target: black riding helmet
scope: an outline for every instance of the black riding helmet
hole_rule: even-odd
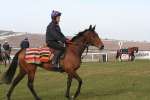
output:
[[[53,10],[51,14],[51,16],[52,20],[56,20],[57,15],[58,16],[61,16],[61,12]]]

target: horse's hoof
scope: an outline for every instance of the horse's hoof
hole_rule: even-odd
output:
[[[7,100],[10,100],[10,93],[8,93],[6,94]]]
[[[71,96],[69,100],[75,100],[75,97],[73,96]]]
[[[7,97],[7,100],[11,100],[10,97]]]
[[[37,100],[42,100],[42,99],[38,97],[38,98],[35,99]]]
[[[66,94],[65,97],[69,99],[70,98],[69,94]]]

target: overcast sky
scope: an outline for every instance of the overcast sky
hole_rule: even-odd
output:
[[[63,13],[62,14],[61,21],[60,25],[63,33],[67,36],[72,36],[80,31],[84,30],[86,28],[91,24],[96,26],[96,30],[99,34],[100,37],[105,38],[116,39],[131,40],[135,40],[144,41],[142,40],[150,41],[150,0],[0,0],[0,30],[9,30],[25,32],[40,33],[45,33],[46,29],[46,27],[49,23],[51,20],[50,15],[52,10],[58,10]]]

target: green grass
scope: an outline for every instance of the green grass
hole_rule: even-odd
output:
[[[83,63],[78,71],[79,74],[83,80],[83,84],[80,96],[76,99],[79,100],[150,100],[150,61],[148,60],[138,60],[134,62],[119,62],[99,63]],[[47,71],[39,68],[36,74],[35,83],[35,88],[39,96],[44,100],[67,100],[64,95],[65,94],[66,86],[66,78],[67,78],[66,74],[61,74]],[[34,100],[34,99],[27,87],[27,77],[25,77],[15,89],[12,95],[12,100]],[[10,86],[8,85],[0,85],[0,100],[6,100],[5,96]],[[71,94],[73,94],[75,90],[77,85],[77,81],[73,81]],[[2,65],[1,68],[3,68]]]

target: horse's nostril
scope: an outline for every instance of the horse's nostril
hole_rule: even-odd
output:
[[[100,50],[104,49],[104,45],[103,44],[100,48]]]

